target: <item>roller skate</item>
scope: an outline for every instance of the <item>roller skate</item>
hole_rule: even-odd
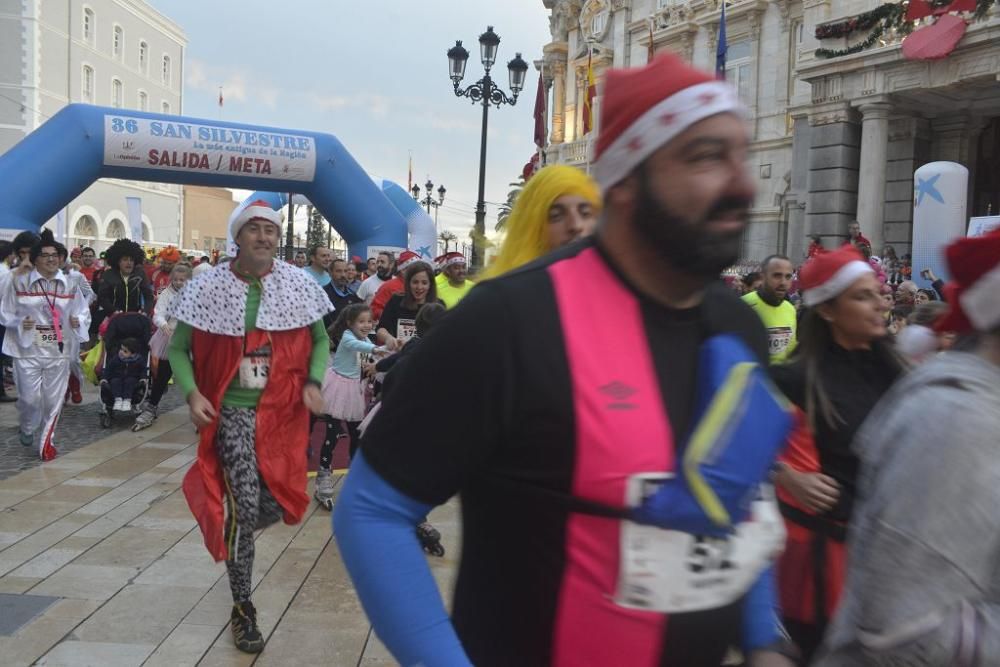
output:
[[[441,557],[445,556],[445,550],[440,541],[441,533],[425,520],[416,527],[416,534],[424,551],[429,554],[434,556]]]
[[[315,500],[326,510],[331,511],[333,503],[333,495],[334,485],[331,472],[320,467],[317,473],[314,495]]]
[[[158,406],[150,404],[147,400],[140,405],[140,411],[131,429],[134,433],[150,427],[154,423],[157,418],[158,412]]]

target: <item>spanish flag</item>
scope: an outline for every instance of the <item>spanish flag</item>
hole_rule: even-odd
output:
[[[587,134],[591,132],[594,127],[594,102],[597,92],[597,88],[596,81],[592,65],[592,52],[588,55],[587,78],[587,90],[583,113],[583,134]]]

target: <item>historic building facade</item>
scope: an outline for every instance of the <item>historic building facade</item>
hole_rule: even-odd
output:
[[[933,160],[953,160],[970,168],[968,215],[983,215],[1000,207],[1000,86],[1000,10],[993,5],[981,20],[973,20],[954,53],[934,62],[906,60],[901,53],[900,36],[890,29],[873,40],[869,29],[819,41],[816,27],[835,24],[883,4],[866,0],[727,0],[726,9],[728,42],[727,79],[737,87],[751,114],[752,153],[749,166],[758,181],[758,193],[744,245],[744,256],[756,261],[773,252],[785,252],[796,259],[803,256],[811,234],[821,235],[829,246],[840,242],[852,220],[859,220],[878,253],[889,242],[900,255],[910,250],[914,169]],[[599,82],[595,110],[599,119],[602,74],[607,68],[643,65],[656,51],[671,50],[706,70],[714,69],[722,0],[542,0],[550,11],[551,39],[540,62],[549,90],[550,127],[546,160],[589,168],[595,133],[584,135],[582,119],[589,58]],[[816,49],[843,50],[866,40],[874,43],[856,53],[821,58]]]
[[[186,39],[181,27],[152,8],[145,0],[0,0],[0,154],[8,149],[69,103],[82,102],[98,105],[177,114],[182,113],[183,68]],[[67,205],[67,243],[91,245],[100,250],[128,233],[125,196],[142,198],[143,240],[150,245],[179,244],[183,215],[182,187],[175,185],[102,178]]]

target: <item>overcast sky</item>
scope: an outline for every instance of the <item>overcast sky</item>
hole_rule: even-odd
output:
[[[440,228],[450,228],[464,238],[473,222],[478,183],[481,107],[454,95],[448,75],[446,51],[460,38],[471,54],[464,85],[477,81],[483,75],[476,38],[491,24],[501,38],[495,74],[509,93],[506,64],[519,51],[530,64],[541,57],[542,46],[549,41],[547,13],[541,0],[455,1],[366,0],[348,3],[341,0],[243,0],[239,3],[198,0],[149,0],[150,4],[184,28],[188,41],[185,63],[184,115],[331,133],[338,137],[368,173],[407,185],[408,158],[412,152],[414,181],[422,185],[428,179],[447,188],[445,204],[440,210]],[[533,108],[538,76],[532,65],[516,107],[491,108],[487,159],[486,202],[501,202],[533,152]],[[487,205],[487,231],[496,223],[497,206]],[[219,86],[223,86],[224,108],[218,108]]]

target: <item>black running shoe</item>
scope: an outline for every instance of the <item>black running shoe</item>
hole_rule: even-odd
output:
[[[234,605],[231,615],[231,627],[236,648],[244,653],[260,653],[264,647],[264,639],[257,625],[256,610],[250,601]]]

